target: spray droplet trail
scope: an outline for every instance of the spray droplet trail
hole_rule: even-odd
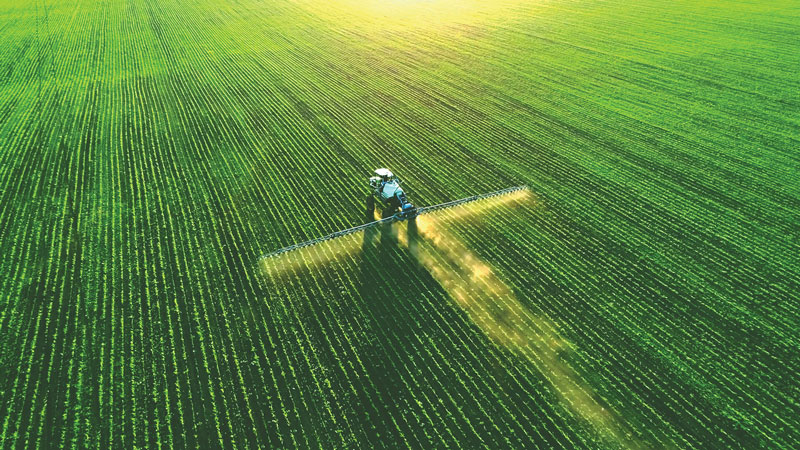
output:
[[[493,343],[525,358],[547,379],[567,409],[613,439],[629,448],[641,448],[642,444],[630,437],[621,418],[601,404],[595,397],[591,388],[560,356],[559,352],[569,350],[569,345],[559,334],[557,325],[546,318],[533,316],[520,302],[512,291],[495,273],[491,266],[467,248],[460,239],[449,231],[447,225],[468,215],[477,215],[499,205],[479,204],[444,212],[440,215],[419,217],[414,224],[409,223],[405,234],[402,230],[397,233],[401,245],[408,248],[417,261],[428,270],[458,305]],[[510,209],[528,199],[527,194],[502,203]]]

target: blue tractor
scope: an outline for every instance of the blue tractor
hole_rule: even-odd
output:
[[[388,217],[392,215],[400,220],[412,218],[417,215],[417,209],[407,200],[406,195],[401,186],[401,182],[389,169],[383,168],[375,169],[374,176],[370,177],[369,182],[372,191],[371,197],[380,201],[385,207],[383,216]]]

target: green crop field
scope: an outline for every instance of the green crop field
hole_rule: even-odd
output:
[[[0,0],[0,448],[404,448],[796,448],[800,439],[800,5],[797,1],[435,0]],[[365,210],[366,180],[377,167],[388,167],[405,181],[410,201],[422,207],[521,184],[529,189],[419,216],[271,258],[262,257],[280,248],[373,220]]]

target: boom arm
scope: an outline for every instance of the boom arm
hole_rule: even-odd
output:
[[[272,258],[288,252],[361,231],[383,224],[392,223],[401,219],[395,216],[386,218],[343,230],[321,237],[300,243],[291,245],[265,255],[261,258]],[[423,207],[417,209],[417,215],[426,214],[434,211],[453,207],[487,198],[508,194],[514,192],[528,189],[527,185],[521,185],[487,193],[477,195],[431,206]]]

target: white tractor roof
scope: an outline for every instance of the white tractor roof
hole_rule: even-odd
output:
[[[392,178],[393,176],[392,172],[389,169],[385,168],[380,168],[375,170],[375,173],[377,176],[384,177]]]

